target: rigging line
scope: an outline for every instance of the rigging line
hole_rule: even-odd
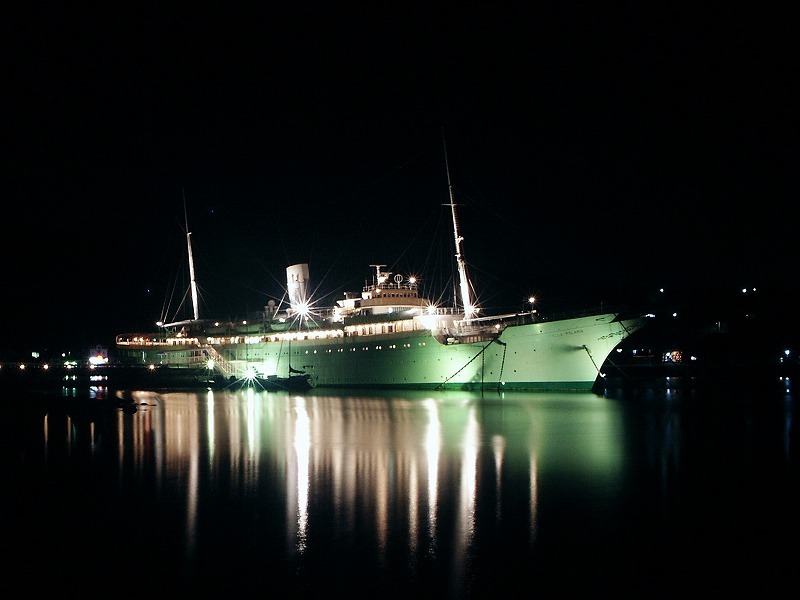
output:
[[[174,312],[171,320],[175,321],[180,319],[179,313],[184,306],[187,298],[189,294],[189,290],[185,290],[182,298]]]
[[[186,267],[183,255],[183,251],[177,251],[178,246],[177,241],[180,238],[171,236],[169,241],[170,243],[169,252],[165,251],[164,257],[178,258],[172,261],[162,258],[160,264],[164,265],[169,264],[170,268],[166,271],[167,283],[171,282],[171,289],[169,285],[163,286],[165,290],[159,321],[166,322],[177,320],[176,316],[183,307],[185,299],[185,294],[175,309],[175,313],[172,312],[179,283],[182,283],[182,276],[185,272]],[[180,231],[184,228],[178,220],[178,227]]]
[[[451,376],[439,384],[436,389],[440,389],[455,377],[477,358],[482,355],[487,350],[490,345],[498,340],[492,339],[474,356],[468,361]]]

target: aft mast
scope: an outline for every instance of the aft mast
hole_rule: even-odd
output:
[[[183,197],[184,203],[184,207],[186,231],[186,239],[187,243],[189,264],[190,282],[190,286],[193,308],[193,320],[199,320],[199,305],[193,258],[191,240],[191,232],[189,231],[188,220],[188,215],[186,207],[185,192]]]
[[[446,146],[443,134],[443,140],[445,163],[447,174],[448,186],[450,201],[446,206],[450,206],[452,215],[454,237],[455,243],[455,255],[459,277],[459,290],[464,312],[464,316],[465,320],[471,319],[477,311],[471,296],[470,286],[466,270],[466,265],[462,254],[461,245],[463,241],[463,237],[459,235],[458,222],[453,190],[451,182]]]

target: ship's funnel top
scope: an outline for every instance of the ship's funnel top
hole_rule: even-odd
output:
[[[309,270],[307,262],[301,264],[297,264],[287,267],[286,271],[287,281],[287,289],[290,305],[293,312],[304,312],[308,299],[308,290]]]

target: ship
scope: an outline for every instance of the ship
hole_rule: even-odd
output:
[[[188,219],[186,230],[193,318],[159,324],[151,333],[127,333],[116,336],[116,356],[120,362],[184,373],[203,382],[267,382],[291,390],[318,387],[346,389],[493,390],[591,390],[603,375],[603,365],[616,346],[643,326],[646,318],[614,311],[593,311],[550,320],[533,309],[492,315],[479,307],[468,275],[450,173],[446,168],[449,196],[443,206],[450,210],[457,286],[448,305],[443,305],[422,293],[417,277],[389,271],[384,264],[369,264],[370,275],[360,292],[344,292],[330,307],[317,307],[310,295],[310,270],[308,262],[286,266],[285,300],[278,304],[273,300],[250,318],[236,321],[200,319]]]

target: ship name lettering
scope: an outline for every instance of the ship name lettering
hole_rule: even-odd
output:
[[[621,336],[623,333],[623,331],[618,331],[606,335],[599,338],[597,338],[601,340],[604,339],[609,339],[615,337]]]

